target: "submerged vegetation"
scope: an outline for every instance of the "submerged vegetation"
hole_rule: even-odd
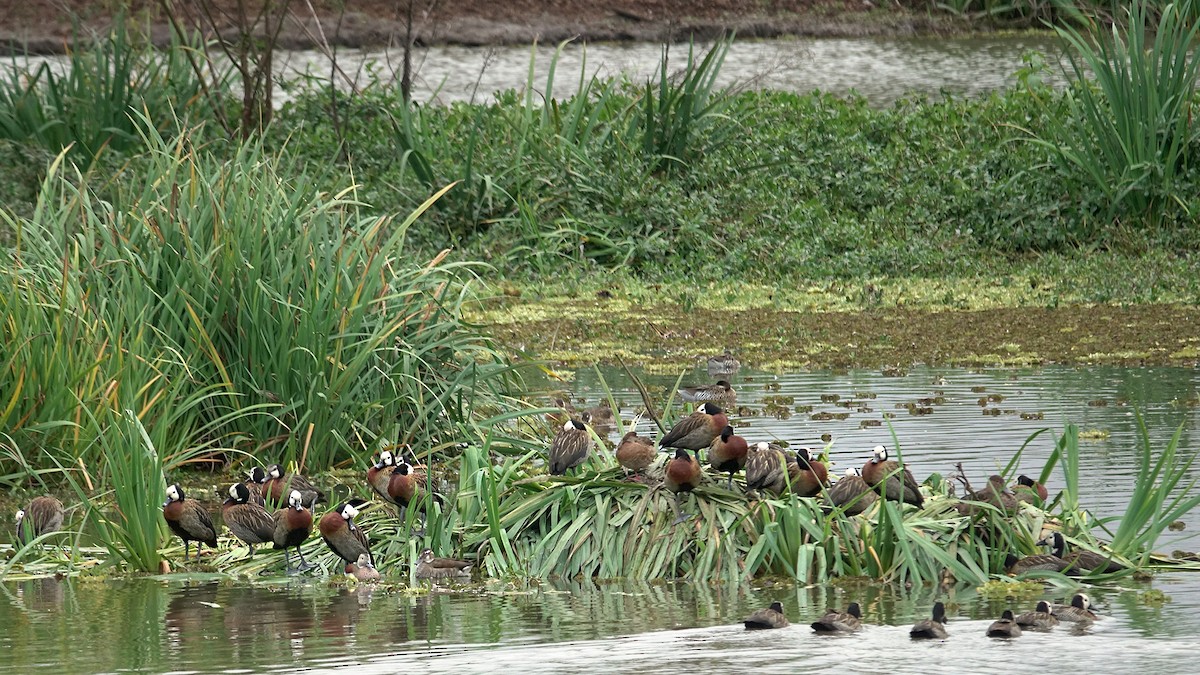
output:
[[[164,482],[189,470],[281,462],[290,471],[339,472],[338,498],[368,494],[360,478],[374,449],[409,446],[451,489],[399,520],[386,508],[368,508],[359,524],[376,534],[381,569],[390,572],[425,548],[470,554],[489,575],[722,579],[775,575],[806,581],[858,576],[901,582],[983,581],[1004,571],[1006,552],[1033,553],[1046,530],[1061,530],[1074,548],[1110,555],[1133,571],[1168,563],[1151,557],[1158,534],[1200,501],[1185,479],[1195,455],[1142,442],[1136,499],[1104,545],[1078,497],[1078,431],[1068,425],[1040,478],[1060,470],[1067,486],[1050,505],[959,513],[945,480],[930,480],[928,503],[916,510],[883,500],[864,516],[846,517],[819,498],[746,498],[741,489],[704,484],[684,501],[689,516],[679,521],[654,469],[648,482],[627,481],[603,453],[569,478],[546,478],[537,464],[549,435],[524,395],[519,364],[471,318],[525,325],[507,343],[554,360],[559,339],[577,343],[605,322],[618,326],[607,357],[622,356],[622,341],[759,348],[774,339],[775,353],[835,351],[844,366],[871,361],[900,331],[866,342],[883,315],[855,315],[855,340],[823,331],[820,315],[802,345],[778,326],[761,329],[717,304],[745,300],[735,281],[765,290],[754,302],[777,309],[969,308],[988,296],[1000,306],[1198,300],[1200,177],[1191,161],[1198,140],[1190,118],[1196,64],[1183,46],[1196,29],[1189,6],[1153,16],[1179,23],[1141,62],[1142,5],[1095,48],[1070,29],[1079,78],[1065,93],[1040,86],[1034,61],[1015,89],[977,100],[914,98],[880,110],[859,99],[718,88],[717,76],[729,43],[689,50],[681,74],[667,51],[653,81],[600,80],[582,69],[576,96],[553,99],[554,77],[477,105],[421,106],[382,81],[348,94],[313,83],[247,140],[214,122],[235,102],[228,88],[202,98],[182,44],[137,61],[121,34],[76,57],[65,81],[47,72],[0,81],[0,125],[16,157],[52,156],[43,169],[0,165],[0,484],[68,484],[82,506],[75,525],[97,533],[111,567],[157,572],[166,532],[158,510]],[[961,362],[1196,360],[1190,307],[1080,309],[1111,329],[997,314],[988,326],[1004,328],[985,353],[953,355]],[[511,295],[598,293],[597,303],[561,302],[570,331],[479,295],[479,281],[495,281]],[[237,548],[211,560],[215,569],[239,575],[274,570],[281,556],[262,553],[245,562]],[[710,321],[714,334],[651,324],[654,303],[676,303],[671,316]],[[339,564],[314,537],[305,551],[326,567]],[[631,288],[620,315],[605,303],[625,280]],[[1169,75],[1140,88],[1116,86],[1163,69]],[[1138,147],[1127,136],[1134,128],[1157,130]],[[938,317],[908,316],[916,329],[928,331]],[[5,570],[39,553],[23,546]],[[1090,333],[1136,336],[1097,344]],[[1084,64],[1108,79],[1086,82]],[[70,564],[84,551],[77,535]],[[908,350],[902,363],[928,359]]]

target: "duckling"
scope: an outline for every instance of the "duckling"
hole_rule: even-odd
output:
[[[779,448],[766,442],[758,442],[748,451],[745,469],[747,490],[767,491],[777,495],[781,494],[785,488],[787,479],[785,472],[791,473],[790,469],[793,465],[794,457],[790,458]]]
[[[65,514],[63,504],[56,497],[46,495],[33,498],[27,507],[16,512],[15,516],[16,542],[20,544],[24,544],[44,534],[58,531],[61,527]]]
[[[1026,612],[1016,616],[1015,620],[1018,625],[1022,627],[1046,630],[1058,625],[1060,620],[1055,617],[1051,611],[1050,605],[1045,601],[1039,601],[1034,611]]]
[[[380,574],[372,563],[369,555],[364,553],[360,555],[356,561],[345,565],[344,571],[347,576],[355,578],[359,582],[373,582],[377,581],[381,578]]]
[[[1013,613],[1010,609],[1006,609],[1002,614],[1001,618],[990,625],[987,630],[986,634],[988,637],[1003,638],[1012,638],[1020,636],[1022,632],[1020,627],[1016,622]]]
[[[793,492],[801,497],[813,497],[819,494],[828,483],[828,473],[825,464],[816,460],[809,448],[801,447],[796,454],[796,466],[798,470],[791,478],[791,487]]]
[[[710,376],[726,375],[730,375],[736,372],[740,368],[740,363],[736,357],[734,357],[729,349],[725,349],[724,353],[720,355],[709,357],[707,361],[707,370]]]
[[[712,402],[706,402],[699,405],[695,412],[677,422],[666,435],[659,440],[659,448],[683,448],[697,452],[710,446],[728,424],[727,417],[721,408]]]
[[[197,541],[197,560],[204,543],[215,549],[217,545],[217,534],[209,513],[195,500],[187,500],[183,489],[177,483],[166,488],[166,500],[163,505],[163,516],[171,530],[184,541],[185,549],[184,562],[188,557],[188,546],[190,541]]]
[[[569,420],[555,436],[552,441],[549,449],[550,475],[565,475],[566,471],[582,464],[587,458],[593,446],[593,441],[584,423],[577,420]]]
[[[286,574],[291,574],[293,570],[288,549],[293,547],[297,549],[301,562],[300,571],[310,569],[311,565],[305,561],[301,547],[310,535],[312,530],[312,512],[304,506],[302,493],[297,490],[292,490],[289,495],[288,505],[276,511],[273,517],[274,527],[272,537],[273,549],[283,549],[285,553]]]
[[[1055,532],[1048,537],[1038,542],[1040,544],[1048,544],[1052,546],[1053,554],[1064,561],[1066,565],[1063,570],[1068,575],[1086,574],[1096,571],[1107,573],[1119,572],[1125,569],[1124,565],[1106,556],[1087,550],[1081,550],[1067,553],[1065,539],[1060,532]]]
[[[641,473],[652,464],[657,454],[652,439],[637,435],[636,431],[629,431],[622,438],[616,450],[616,457],[619,464],[627,471]]]
[[[1056,607],[1052,611],[1053,615],[1061,622],[1069,622],[1078,625],[1092,624],[1098,617],[1091,609],[1090,598],[1085,594],[1080,593],[1073,596],[1069,606]]]
[[[359,507],[367,503],[364,499],[351,499],[324,515],[318,522],[318,528],[323,539],[330,549],[346,562],[356,562],[360,556],[366,554],[370,558],[369,541],[366,532],[355,524],[353,519],[359,514]]]
[[[783,628],[789,626],[789,621],[783,613],[783,609],[780,602],[774,602],[767,608],[761,609],[754,612],[748,617],[744,621],[745,628],[749,630]]]
[[[715,384],[711,385],[685,387],[677,390],[680,399],[687,402],[719,401],[733,404],[736,400],[736,392],[727,380],[718,380]]]
[[[222,505],[222,519],[236,538],[247,544],[249,551],[247,558],[253,557],[256,544],[272,542],[275,525],[273,517],[263,507],[250,501],[251,495],[249,488],[244,483],[235,483],[229,487],[229,497]]]
[[[911,472],[896,462],[888,460],[888,452],[885,446],[879,445],[873,449],[873,458],[862,467],[862,478],[889,500],[900,501],[922,507],[924,499]]]
[[[879,498],[878,494],[862,479],[860,470],[856,468],[848,468],[845,473],[844,477],[832,485],[828,493],[829,500],[847,515],[857,515],[869,509]]]
[[[861,611],[858,603],[849,603],[846,612],[841,612],[831,609],[819,619],[811,624],[812,629],[819,633],[834,633],[853,632],[859,630],[861,626]]]
[[[685,517],[680,508],[681,493],[691,491],[699,486],[702,474],[701,468],[698,460],[689,453],[687,449],[679,448],[676,452],[675,457],[668,462],[665,469],[664,484],[666,488],[675,494],[675,506],[678,513],[676,523],[681,522]]]
[[[464,578],[470,578],[473,566],[470,562],[447,558],[437,558],[431,549],[424,549],[421,554],[415,569],[415,576],[419,579]]]
[[[1044,504],[1048,499],[1048,492],[1046,487],[1041,483],[1024,474],[1018,475],[1017,484],[1012,491],[1018,500],[1037,505]]]
[[[948,634],[944,626],[946,622],[945,615],[944,603],[938,600],[932,608],[932,615],[930,619],[921,620],[915,623],[910,631],[910,637],[916,639],[946,639]]]
[[[1016,513],[1019,509],[1019,503],[1016,497],[1008,492],[1006,485],[1002,476],[998,475],[989,476],[988,487],[970,493],[964,497],[962,502],[956,505],[956,509],[964,515],[974,515],[986,510],[965,502],[979,502],[991,504],[1007,514]]]
[[[744,438],[735,434],[732,426],[726,425],[719,437],[713,440],[708,453],[708,458],[712,468],[719,472],[728,472],[729,476],[726,488],[732,490],[732,481],[734,474],[744,468],[747,460],[748,446]]]
[[[281,504],[286,496],[290,495],[291,490],[299,490],[303,496],[304,502],[311,510],[317,503],[326,501],[324,493],[315,487],[309,479],[300,474],[286,474],[280,464],[274,464],[267,468],[262,485],[262,491],[265,499],[271,504]]]

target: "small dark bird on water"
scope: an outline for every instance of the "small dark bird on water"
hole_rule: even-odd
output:
[[[1001,618],[990,625],[986,632],[987,637],[1004,638],[1012,638],[1020,636],[1022,632],[1020,627],[1016,622],[1013,613],[1010,609],[1006,609],[1002,614]]]
[[[549,450],[549,468],[551,475],[565,475],[566,471],[582,464],[587,458],[593,446],[593,441],[587,427],[583,422],[576,420],[568,420],[556,434],[551,443]]]
[[[840,633],[857,631],[861,626],[861,610],[858,603],[849,603],[846,612],[841,612],[831,609],[819,619],[811,624],[812,629],[819,633]]]
[[[888,450],[882,444],[873,448],[872,457],[862,468],[862,478],[889,500],[905,502],[919,507],[923,505],[923,497],[911,472],[897,462],[888,460]]]
[[[272,505],[282,504],[289,495],[291,490],[297,490],[301,492],[304,503],[310,509],[314,508],[317,503],[325,501],[325,496],[323,492],[316,488],[308,478],[300,474],[286,474],[280,464],[274,464],[267,468],[262,485],[262,492],[267,502]]]
[[[652,440],[639,435],[634,431],[629,431],[622,438],[617,447],[616,454],[617,461],[625,470],[637,473],[642,472],[652,464],[657,454]]]
[[[714,403],[707,402],[699,405],[693,413],[675,423],[668,433],[659,440],[659,446],[663,448],[683,448],[694,451],[702,450],[710,446],[728,424],[727,417],[722,409]]]
[[[720,436],[713,440],[708,452],[708,458],[711,465],[717,472],[727,472],[729,476],[726,488],[732,490],[732,481],[735,473],[745,467],[748,453],[748,445],[744,438],[735,434],[732,426],[726,425]]]
[[[301,546],[311,534],[313,521],[312,512],[303,505],[302,495],[297,489],[290,492],[288,505],[278,510],[274,515],[274,527],[272,540],[274,549],[284,549],[285,556],[286,573],[291,574],[293,570],[290,560],[288,549],[295,547],[301,559],[300,571],[310,569],[311,565],[304,559]]]
[[[163,516],[171,530],[184,541],[185,549],[184,562],[188,557],[188,546],[190,541],[197,541],[197,558],[198,560],[203,543],[215,549],[217,545],[217,534],[209,513],[195,500],[187,499],[183,490],[177,483],[166,488],[166,500],[163,505]]]
[[[361,555],[366,554],[370,556],[369,544],[367,533],[352,520],[359,514],[359,507],[367,504],[365,500],[351,499],[324,515],[318,523],[318,528],[323,539],[330,549],[346,562],[356,562]]]
[[[469,562],[448,558],[442,558],[436,557],[431,549],[425,549],[421,554],[415,569],[415,575],[417,579],[470,578],[473,565]]]
[[[783,613],[783,608],[780,602],[774,602],[767,608],[757,610],[744,620],[745,628],[750,630],[783,628],[789,626],[789,621]]]
[[[944,626],[946,622],[945,614],[945,610],[943,602],[939,601],[934,604],[932,609],[931,618],[922,620],[914,624],[910,631],[910,637],[916,639],[946,639],[948,634]]]
[[[1034,611],[1026,612],[1016,616],[1015,620],[1018,625],[1024,628],[1047,629],[1051,628],[1059,624],[1059,620],[1052,614],[1050,606],[1046,601],[1039,601]]]
[[[222,519],[235,537],[249,546],[248,558],[253,556],[256,544],[272,542],[275,527],[274,519],[263,507],[250,501],[251,495],[249,488],[244,483],[236,483],[230,486],[229,497],[222,505]]]
[[[65,514],[63,504],[57,498],[47,495],[34,497],[26,508],[17,511],[15,515],[16,541],[20,544],[24,544],[44,534],[58,531],[61,527]]]

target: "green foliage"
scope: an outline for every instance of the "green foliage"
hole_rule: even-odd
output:
[[[1197,133],[1191,119],[1199,61],[1192,52],[1200,22],[1190,0],[1158,7],[1152,0],[1138,0],[1121,12],[1110,28],[1096,21],[1085,31],[1070,26],[1055,28],[1067,46],[1077,84],[1067,91],[1068,116],[1056,117],[1039,141],[1054,151],[1053,157],[1064,172],[1077,172],[1104,196],[1105,220],[1124,217],[1142,218],[1158,226],[1176,210],[1192,213],[1184,198]]]

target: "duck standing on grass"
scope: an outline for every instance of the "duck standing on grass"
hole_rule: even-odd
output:
[[[801,497],[816,497],[828,484],[828,471],[824,463],[818,461],[809,448],[801,447],[796,454],[796,464],[797,470],[792,477],[791,484],[793,493]]]
[[[222,505],[222,520],[236,538],[247,544],[249,551],[247,558],[253,557],[255,545],[272,541],[275,527],[274,519],[263,507],[250,501],[251,495],[249,488],[241,482],[230,485],[229,496]]]
[[[34,497],[26,508],[17,511],[15,515],[15,541],[19,544],[24,544],[44,534],[58,531],[61,527],[65,514],[63,504],[57,498],[47,495]]]
[[[638,435],[635,431],[629,431],[622,438],[616,450],[616,457],[620,466],[628,472],[641,473],[652,464],[657,454],[652,440]]]
[[[301,562],[298,571],[304,571],[313,567],[304,559],[301,546],[311,534],[313,521],[312,512],[303,505],[302,494],[297,490],[292,490],[289,496],[288,505],[278,510],[274,515],[274,527],[272,540],[274,549],[284,549],[285,555],[286,574],[291,574],[293,570],[290,560],[288,549],[293,547],[297,549]]]
[[[549,462],[549,470],[552,475],[565,475],[567,470],[580,466],[586,460],[592,449],[593,441],[587,427],[583,422],[573,419],[567,421],[557,433],[551,442],[548,454]]]
[[[849,516],[859,514],[870,508],[879,498],[878,494],[862,479],[860,470],[856,468],[848,468],[845,473],[844,477],[833,484],[828,493],[828,497],[835,507],[841,508],[844,514]]]
[[[163,516],[171,530],[184,541],[185,549],[184,561],[188,560],[188,546],[190,541],[197,541],[196,559],[199,559],[202,544],[206,544],[215,549],[217,545],[217,534],[209,513],[194,499],[187,499],[184,491],[179,484],[172,484],[166,488],[166,500],[163,505]]]
[[[912,473],[897,462],[888,460],[888,450],[882,444],[873,448],[872,457],[862,468],[862,478],[887,499],[912,504],[918,507],[923,505],[923,497]]]
[[[728,424],[727,417],[722,409],[714,403],[707,402],[699,405],[692,414],[678,421],[659,442],[660,448],[683,448],[694,451],[698,451],[708,448]]]
[[[329,548],[347,563],[354,563],[365,553],[370,560],[369,540],[366,532],[353,521],[358,514],[360,507],[366,504],[365,500],[351,499],[324,515],[318,523],[318,528],[323,539]]]
[[[314,508],[317,503],[325,501],[325,496],[323,492],[316,488],[308,478],[300,474],[286,474],[280,464],[272,464],[266,471],[262,486],[262,491],[265,499],[272,505],[281,504],[290,494],[290,490],[297,490],[301,492],[305,505],[310,509]]]
[[[725,472],[729,474],[727,485],[727,489],[732,490],[732,481],[735,473],[743,469],[746,465],[748,450],[748,444],[744,438],[735,434],[732,426],[726,425],[720,436],[713,440],[708,452],[708,458],[712,468],[719,472]]]
[[[766,442],[759,442],[749,449],[745,466],[746,490],[766,491],[779,496],[787,485],[788,475],[793,474],[794,458],[790,458],[778,447]]]
[[[676,524],[686,519],[686,515],[681,509],[681,493],[690,492],[699,486],[702,475],[701,467],[699,461],[689,453],[687,449],[678,448],[673,459],[667,462],[664,478],[664,486],[675,495]]]

